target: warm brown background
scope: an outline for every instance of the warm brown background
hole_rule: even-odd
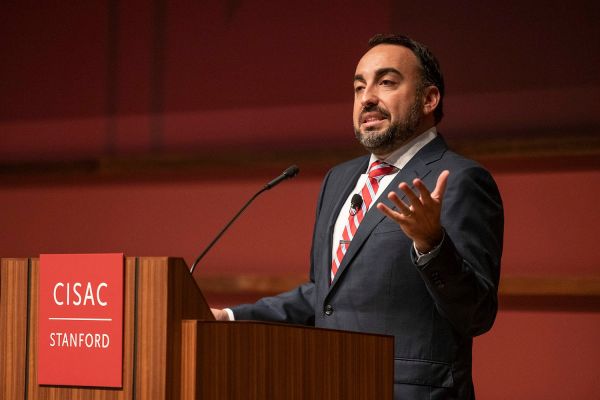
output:
[[[0,6],[0,208],[0,256],[34,256],[46,252],[124,252],[129,255],[169,255],[185,257],[189,264],[251,194],[293,162],[301,166],[301,176],[262,196],[203,261],[195,277],[208,290],[206,282],[238,284],[240,276],[268,286],[259,290],[231,288],[214,289],[213,306],[250,298],[306,275],[315,202],[322,175],[338,161],[362,153],[351,133],[352,74],[368,38],[376,32],[402,31],[429,45],[442,62],[447,85],[446,116],[439,129],[453,146],[492,169],[505,201],[506,227],[503,274],[506,279],[529,278],[520,296],[506,296],[494,330],[477,339],[474,358],[477,393],[483,399],[589,398],[598,393],[596,382],[600,327],[598,290],[585,291],[586,279],[600,276],[597,230],[600,223],[600,141],[599,6],[594,1],[466,2],[350,2],[158,1],[4,2]],[[521,295],[542,278],[571,283],[566,296]]]

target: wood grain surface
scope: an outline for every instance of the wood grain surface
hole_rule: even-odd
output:
[[[2,259],[0,265],[0,399],[23,399],[25,394],[27,339],[28,275],[28,259]]]
[[[393,336],[363,334],[274,323],[242,321],[232,322],[183,321],[184,351],[182,385],[182,399],[242,399],[247,400],[270,399],[328,399],[332,400],[391,399],[393,392]]]

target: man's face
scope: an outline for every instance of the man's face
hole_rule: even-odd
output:
[[[357,66],[354,81],[354,88],[355,94],[354,101],[353,120],[356,137],[365,148],[376,155],[384,155],[388,154],[416,135],[422,132],[423,108],[424,101],[420,87],[421,76],[418,60],[411,50],[397,45],[382,44],[371,49],[362,57]]]

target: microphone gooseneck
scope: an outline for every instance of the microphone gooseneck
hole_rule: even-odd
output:
[[[251,197],[238,212],[225,226],[197,258],[190,269],[190,274],[193,274],[195,268],[199,262],[216,243],[227,230],[251,203],[262,193],[267,190],[269,190],[280,183],[284,180],[294,178],[299,172],[299,166],[293,165],[284,170],[282,174],[268,183]]]

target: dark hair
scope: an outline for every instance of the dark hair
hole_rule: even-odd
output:
[[[421,68],[421,85],[419,89],[421,90],[430,85],[437,87],[440,93],[440,98],[439,103],[434,111],[434,118],[436,124],[440,122],[443,116],[443,99],[445,90],[443,77],[440,66],[438,61],[431,51],[425,46],[418,42],[406,36],[397,34],[377,34],[370,39],[368,43],[368,50],[380,44],[390,44],[402,46],[411,50],[415,55],[419,61]]]

